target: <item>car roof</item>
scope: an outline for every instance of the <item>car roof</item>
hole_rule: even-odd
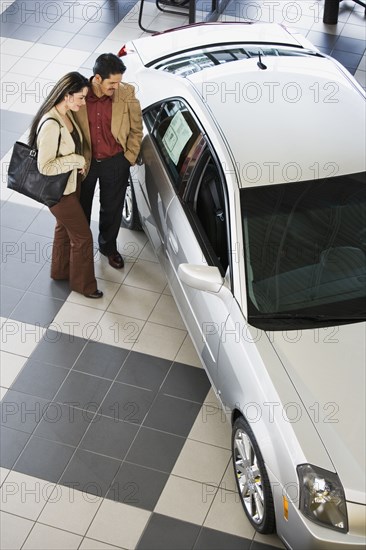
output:
[[[145,37],[141,37],[131,42],[136,46],[143,65],[148,65],[166,56],[209,45],[231,43],[247,43],[280,44],[301,47],[301,43],[284,27],[278,24],[260,23],[236,23],[232,22],[222,23],[209,23],[195,24],[177,28],[164,32]]]
[[[242,186],[274,183],[269,176],[270,164],[281,166],[282,177],[278,173],[280,181],[304,180],[335,175],[365,171],[365,98],[363,92],[331,58],[295,57],[262,57],[266,69],[260,69],[258,65],[259,60],[254,58],[229,63],[202,70],[187,77],[201,97],[202,102],[215,120],[218,128],[232,153],[241,175],[240,181]]]

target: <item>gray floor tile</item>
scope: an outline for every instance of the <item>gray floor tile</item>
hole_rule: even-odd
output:
[[[11,387],[12,390],[25,393],[48,400],[52,400],[68,373],[69,370],[61,367],[57,367],[44,363],[35,360],[29,359],[14,382]]]
[[[33,222],[39,213],[38,209],[7,201],[2,207],[1,218],[1,225],[18,230],[22,231],[26,231]]]
[[[3,129],[2,129],[1,133],[0,150],[1,157],[8,153],[9,150],[13,147],[15,142],[17,141],[19,136],[18,132],[14,132]]]
[[[28,433],[23,432],[16,430],[0,426],[0,466],[4,468],[11,469],[13,468],[14,464],[23,450],[30,436]]]
[[[55,226],[55,219],[48,209],[43,209],[40,211],[38,211],[36,216],[28,228],[28,232],[53,238]]]
[[[43,479],[56,484],[76,449],[75,448],[37,437],[31,437],[31,438],[17,462],[15,466],[16,471],[35,477]]]
[[[365,48],[365,41],[357,39],[349,38],[344,36],[340,36],[337,41],[334,47],[335,50],[340,50],[354,53],[363,55]],[[365,33],[365,39],[366,37],[366,31]]]
[[[70,47],[69,44],[73,38],[73,33],[56,30],[54,30],[51,28],[42,33],[41,37],[38,39],[38,43],[58,46],[63,47],[67,46]]]
[[[118,381],[151,390],[156,391],[158,390],[165,378],[173,362],[164,359],[137,352],[131,352],[123,366],[117,378]]]
[[[150,407],[156,394],[148,390],[143,389],[116,382],[112,386],[101,406],[100,413],[105,416],[130,422],[134,424],[141,424]]]
[[[30,292],[26,292],[12,312],[12,315],[15,320],[25,323],[29,323],[33,325],[45,327],[49,326],[52,322],[62,306],[64,302],[61,300],[46,296],[36,295]]]
[[[346,67],[346,68],[350,69],[356,69],[358,66],[362,58],[362,55],[333,49],[331,55],[332,57],[336,59]]]
[[[200,526],[173,518],[160,514],[153,513],[135,550],[150,550],[154,549],[165,550],[188,550],[193,548],[201,528]]]
[[[56,366],[62,366],[70,369],[77,359],[87,342],[85,339],[48,329],[44,336],[32,354],[30,359],[35,359],[39,361],[52,364]]]
[[[34,116],[23,113],[20,113],[3,109],[0,109],[0,120],[3,132],[4,128],[11,132],[15,132],[19,135],[23,134],[28,128]]]
[[[136,465],[127,463],[123,463],[106,496],[106,498],[129,505],[149,510],[153,510],[161,494],[168,479],[168,474],[152,470]]]
[[[33,292],[61,300],[65,301],[70,294],[70,290],[68,281],[56,281],[50,278],[50,264],[46,262],[29,287],[29,291]]]
[[[105,496],[120,466],[121,462],[112,458],[106,457],[83,450],[77,450],[61,478],[60,484],[73,487],[75,489],[101,497]]]
[[[41,269],[42,265],[29,262],[26,263],[12,258],[7,258],[6,261],[1,264],[0,269],[0,280],[3,285],[25,291],[31,284]]]
[[[1,295],[0,298],[0,316],[6,318],[10,317],[12,312],[21,299],[24,294],[24,291],[19,289],[14,288],[1,285],[0,290]]]
[[[173,434],[183,436],[187,436],[200,410],[201,406],[197,403],[168,396],[163,395],[159,395],[150,410],[144,422],[144,426],[153,428]]]
[[[7,258],[13,256],[17,253],[18,249],[17,244],[18,240],[22,237],[23,231],[3,226],[0,226],[0,242],[2,246],[1,257],[1,262],[6,261]]]
[[[1,36],[6,38],[15,37],[17,32],[17,31],[21,25],[21,22],[7,20],[8,18],[5,13],[4,11],[1,15],[2,15],[1,24]]]
[[[62,31],[76,35],[85,26],[87,22],[83,19],[78,19],[72,16],[72,12],[68,13],[70,14],[66,14],[58,18],[54,23],[51,28],[52,31]]]
[[[33,42],[37,42],[47,30],[46,28],[40,26],[34,25],[23,24],[16,30],[16,38],[20,40],[24,40]]]
[[[202,369],[179,363],[174,363],[161,389],[161,393],[201,403],[203,402],[211,386],[205,371]]]
[[[274,547],[271,545],[259,542],[254,540],[249,548],[249,550],[274,550]]]
[[[129,352],[127,350],[113,346],[97,342],[89,341],[76,362],[73,368],[75,370],[113,380],[115,379],[119,371]]]
[[[29,395],[12,390],[8,390],[1,402],[1,424],[6,427],[15,429],[30,434],[34,431],[36,427],[40,425],[42,417],[48,406],[48,401],[41,398]]]
[[[115,27],[116,23],[106,23],[99,21],[95,22],[88,22],[79,30],[78,36],[82,36],[85,35],[99,37],[104,39],[112,32]],[[82,44],[84,38],[79,42]]]
[[[139,428],[137,425],[103,416],[97,415],[93,420],[80,444],[80,448],[121,460],[125,458],[125,456],[133,441]],[[150,451],[146,453],[146,446],[143,453],[150,455]]]
[[[35,432],[36,436],[41,437],[76,447],[85,433],[94,415],[94,413],[52,402],[49,406],[43,418],[39,424]]]
[[[216,530],[203,527],[194,546],[194,550],[221,550],[225,547],[225,550],[248,550],[251,548],[252,540],[236,536],[231,534]]]
[[[312,42],[315,46],[329,47],[333,48],[338,39],[338,35],[329,34],[316,31],[309,31],[306,36],[306,38]]]
[[[79,372],[75,371],[70,371],[68,375],[54,399],[57,402],[80,408],[89,410],[92,408],[96,411],[104,398],[111,385],[111,381]]]
[[[143,427],[141,427],[126,457],[126,461],[169,473],[171,472],[185,442],[185,438],[178,436]]]
[[[18,239],[16,250],[14,257],[24,262],[30,262],[44,265],[47,262],[50,270],[50,266],[52,255],[52,238],[26,232]]]

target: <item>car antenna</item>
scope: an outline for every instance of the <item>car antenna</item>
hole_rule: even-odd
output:
[[[259,61],[257,63],[258,67],[262,70],[266,70],[267,68],[267,67],[262,61],[261,54],[262,53],[258,52],[259,57]]]

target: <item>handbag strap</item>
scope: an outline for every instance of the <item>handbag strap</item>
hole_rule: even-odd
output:
[[[35,138],[35,142],[33,148],[33,149],[37,149],[36,145],[36,141],[39,133],[44,123],[50,120],[53,120],[57,122],[59,126],[60,134],[59,132],[58,144],[57,148],[56,157],[58,156],[61,138],[61,129],[62,125],[61,124],[57,119],[53,117],[49,117],[42,122],[37,131]]]

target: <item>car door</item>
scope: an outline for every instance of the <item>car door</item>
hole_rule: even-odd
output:
[[[221,335],[232,306],[231,277],[229,230],[229,211],[223,174],[206,141],[204,146],[199,143],[200,151],[192,151],[192,160],[187,158],[187,164],[194,163],[192,171],[182,193],[176,195],[169,205],[166,219],[167,237],[166,241],[167,273],[170,284],[197,351],[206,366],[213,385],[217,388],[217,378],[218,374],[217,363]],[[184,263],[217,266],[225,280],[225,291],[217,294],[193,288],[182,282],[178,275],[179,265]]]

